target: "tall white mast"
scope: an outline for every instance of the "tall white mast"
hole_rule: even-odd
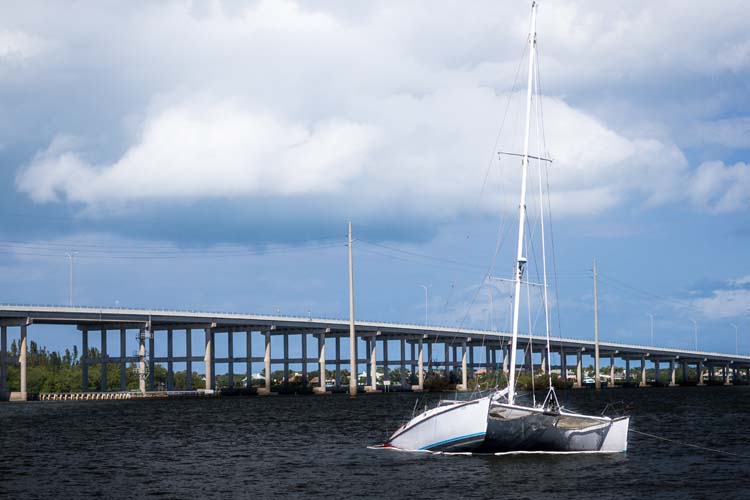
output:
[[[529,156],[529,140],[534,62],[536,39],[536,2],[533,1],[529,37],[529,66],[527,88],[526,117],[522,166],[522,173],[521,196],[519,207],[519,222],[517,256],[517,264],[515,276],[514,306],[513,311],[512,337],[510,355],[510,374],[508,384],[508,402],[513,405],[515,397],[515,378],[519,315],[521,282],[522,282],[524,269],[527,259],[524,255],[524,233],[526,214],[526,191]]]

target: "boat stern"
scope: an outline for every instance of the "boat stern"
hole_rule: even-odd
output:
[[[627,451],[627,445],[630,417],[620,417],[613,419],[604,441],[603,442],[600,451],[614,453],[618,453]]]

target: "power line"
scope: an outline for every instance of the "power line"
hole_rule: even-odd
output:
[[[440,257],[437,257],[412,251],[400,249],[395,247],[360,239],[355,241],[358,241],[370,245],[391,251],[400,253],[414,257],[425,259],[452,265],[475,269],[484,269],[484,267],[468,263]]]
[[[341,246],[341,243],[330,243],[323,245],[308,245],[299,247],[252,250],[248,249],[219,251],[220,250],[209,250],[198,253],[194,252],[184,253],[177,251],[172,253],[156,252],[130,252],[95,250],[80,250],[78,258],[125,260],[169,260],[192,259],[211,259],[275,255],[328,249]],[[53,257],[58,258],[65,255],[62,253],[56,253],[57,248],[25,248],[9,247],[3,248],[0,244],[0,254],[12,255],[28,257]]]
[[[688,302],[687,302],[657,294],[631,285],[620,280],[600,272],[599,276],[604,277],[605,281],[610,281],[610,286],[618,286],[622,289],[640,294],[648,298],[658,300],[689,309],[692,309],[692,305]]]

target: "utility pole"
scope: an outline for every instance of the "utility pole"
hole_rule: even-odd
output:
[[[352,224],[349,220],[348,229],[349,284],[350,334],[350,369],[349,392],[350,399],[357,396],[358,381],[357,364],[356,341],[354,310],[354,289],[353,266],[352,233]]]
[[[79,253],[74,251],[75,252],[65,253],[69,260],[69,306],[73,307],[74,299],[74,257]]]
[[[594,303],[594,325],[595,347],[595,390],[601,390],[600,371],[599,339],[598,303],[597,280],[597,264],[596,259],[594,257],[593,266]]]

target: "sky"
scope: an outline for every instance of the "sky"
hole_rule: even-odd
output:
[[[78,305],[134,307],[344,317],[348,314],[346,224],[353,221],[357,319],[507,330],[510,291],[503,279],[512,276],[520,185],[519,159],[496,153],[521,151],[529,8],[524,2],[363,2],[268,1],[62,2],[2,2],[0,17],[0,303],[66,304],[70,301],[69,253],[75,253],[73,302]],[[593,338],[592,263],[598,259],[601,339],[650,345],[653,314],[655,345],[693,349],[696,325],[701,350],[750,353],[750,82],[750,37],[746,2],[692,3],[665,1],[562,2],[540,1],[538,25],[540,99],[535,101],[532,148],[554,159],[542,177],[549,190],[547,247],[553,336]],[[33,335],[55,350],[70,346],[76,337],[41,328]],[[537,209],[530,208],[531,254],[539,255],[541,227]],[[542,333],[539,307],[530,309],[520,329]],[[529,207],[538,207],[538,170],[531,174]]]

